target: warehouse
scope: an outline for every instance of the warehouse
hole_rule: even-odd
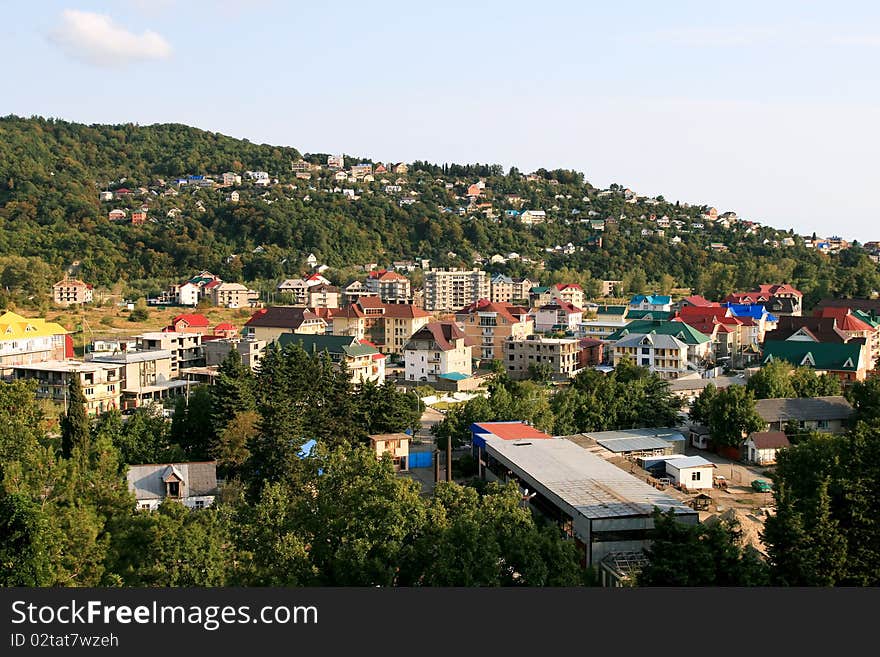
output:
[[[486,469],[482,472],[487,480],[516,481],[533,508],[558,523],[564,533],[575,540],[584,566],[601,566],[602,561],[619,562],[621,555],[636,555],[649,545],[654,526],[652,513],[655,508],[665,511],[671,508],[682,522],[696,525],[699,516],[693,509],[566,439],[518,440],[505,440],[492,436],[485,436]]]

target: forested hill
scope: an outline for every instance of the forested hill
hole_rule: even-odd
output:
[[[263,287],[303,271],[305,255],[311,252],[334,269],[332,280],[343,285],[355,275],[355,266],[370,262],[388,266],[393,260],[430,258],[432,266],[471,266],[476,258],[516,252],[521,258],[483,268],[508,274],[537,276],[541,281],[576,280],[594,290],[600,279],[623,279],[631,291],[687,286],[712,297],[767,281],[789,281],[805,291],[808,302],[826,294],[865,295],[880,287],[877,267],[860,247],[829,256],[806,248],[796,234],[738,220],[726,226],[702,218],[712,202],[692,205],[639,196],[620,186],[598,191],[579,172],[539,170],[533,177],[495,165],[432,165],[425,162],[410,162],[407,173],[379,173],[372,182],[336,180],[323,154],[301,154],[294,148],[256,144],[181,125],[82,125],[65,121],[0,117],[0,278],[6,298],[0,302],[44,301],[50,284],[74,261],[81,263],[80,277],[102,286],[124,281],[130,289],[149,294],[201,269]],[[274,182],[265,188],[246,178],[233,188],[176,186],[175,178],[201,174],[218,180],[223,172],[241,173],[265,170]],[[112,209],[134,210],[149,207],[147,223],[111,222],[107,216]],[[298,178],[291,165],[302,158],[320,166],[306,179]],[[544,210],[547,222],[525,226],[515,212]],[[124,188],[136,193],[121,200],[100,201],[99,192]],[[481,180],[485,184],[478,198],[467,199],[468,187]],[[234,188],[241,195],[237,203],[228,198]],[[728,250],[713,250],[711,243],[722,243]],[[361,160],[346,157],[346,167]]]

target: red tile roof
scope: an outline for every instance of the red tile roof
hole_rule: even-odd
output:
[[[185,321],[190,327],[209,327],[209,320],[204,315],[198,314],[182,314],[175,317],[171,320],[171,324],[174,325],[181,321]]]
[[[827,318],[831,317],[835,318],[837,328],[843,331],[873,331],[873,327],[857,317],[853,316],[848,308],[841,308],[827,307],[816,311],[815,316],[822,318]]]
[[[481,299],[468,305],[455,313],[456,317],[462,317],[474,314],[480,312],[494,312],[511,322],[516,323],[520,321],[519,317],[528,313],[528,309],[520,306],[514,306],[506,302],[492,302],[487,299]]]
[[[227,322],[222,322],[214,327],[214,331],[230,331],[237,330],[237,327]]]
[[[465,333],[453,322],[430,322],[414,333],[410,339],[417,340],[433,339],[434,341],[442,351],[448,351],[455,348],[455,340],[465,338]]]
[[[709,301],[700,295],[695,295],[684,298],[684,301],[693,306],[700,307],[708,307],[721,305],[714,302]]]
[[[754,432],[748,437],[755,443],[755,447],[759,449],[776,449],[790,446],[789,440],[784,432]]]

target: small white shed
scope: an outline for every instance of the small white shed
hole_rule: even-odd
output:
[[[665,464],[667,474],[672,480],[673,484],[684,490],[700,490],[713,488],[713,472],[715,464],[700,456],[692,456],[667,460]]]

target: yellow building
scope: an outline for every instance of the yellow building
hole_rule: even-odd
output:
[[[40,318],[27,318],[12,312],[8,311],[0,315],[0,374],[5,378],[11,377],[13,366],[60,360],[73,356],[71,344],[68,350],[67,331],[57,323],[52,323]]]

